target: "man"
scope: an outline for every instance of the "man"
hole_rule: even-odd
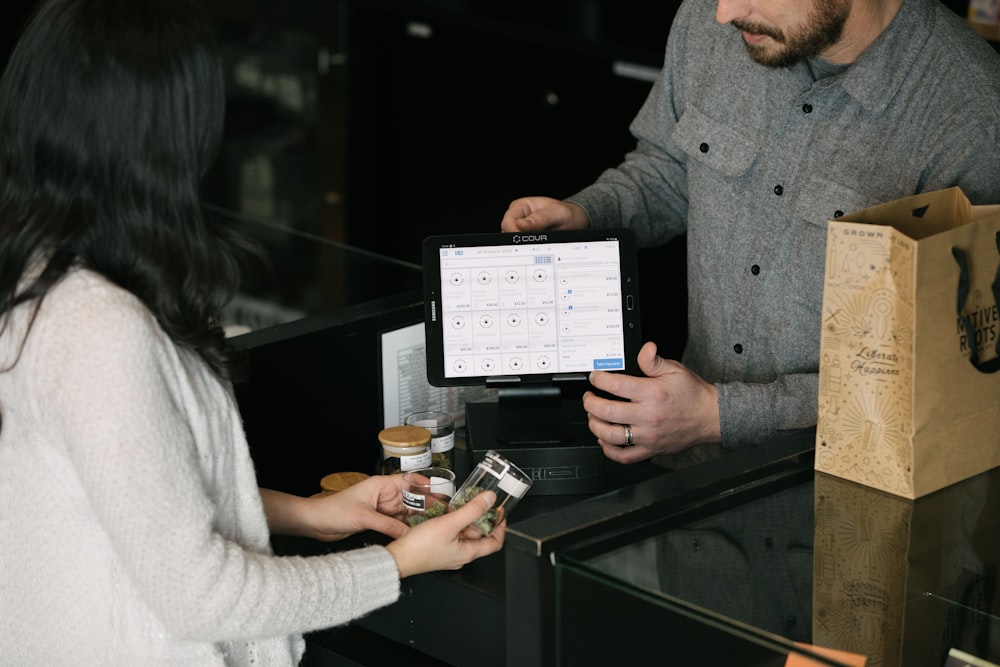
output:
[[[1000,56],[939,0],[719,0],[713,18],[709,0],[686,0],[679,9],[667,43],[664,68],[630,128],[638,143],[621,165],[602,174],[597,182],[563,202],[541,196],[514,200],[501,221],[503,231],[534,231],[547,228],[630,227],[647,246],[687,233],[689,337],[682,363],[657,357],[655,345],[647,342],[638,356],[644,378],[594,372],[591,384],[626,401],[607,400],[589,392],[583,396],[590,427],[609,458],[626,463],[685,450],[701,443],[721,443],[724,451],[762,441],[781,431],[816,424],[817,382],[826,220],[848,212],[916,193],[959,185],[975,204],[1000,202]]]

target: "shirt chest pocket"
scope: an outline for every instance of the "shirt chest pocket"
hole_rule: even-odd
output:
[[[761,149],[760,142],[752,139],[717,120],[710,118],[694,106],[689,106],[678,121],[672,136],[673,140],[689,157],[689,169],[705,167],[725,178],[738,178],[748,171]]]
[[[788,282],[789,299],[804,302],[810,312],[820,313],[826,256],[827,224],[829,220],[868,205],[864,197],[856,191],[829,180],[814,176],[808,179],[796,204],[796,219],[789,222],[791,244],[788,258],[791,276],[797,277]]]
[[[808,179],[798,200],[796,208],[798,214],[803,220],[821,228],[824,234],[829,220],[869,206],[871,202],[864,196],[855,190],[824,178],[813,176]]]

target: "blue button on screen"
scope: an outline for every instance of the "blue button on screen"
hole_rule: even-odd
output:
[[[594,360],[594,364],[593,366],[595,370],[619,370],[624,369],[624,362],[623,358],[603,358]]]

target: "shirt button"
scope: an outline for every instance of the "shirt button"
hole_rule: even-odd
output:
[[[802,105],[802,111],[807,114],[812,112],[813,108],[811,104],[806,103]]]
[[[742,354],[743,350],[743,346],[741,344],[737,343],[738,344],[735,344],[733,349],[736,354]]]
[[[842,217],[844,214],[844,212],[840,210],[838,210],[834,212],[834,217],[837,218]]]
[[[774,544],[774,539],[771,537],[766,537],[764,541],[765,542],[765,546],[769,549],[773,548]]]
[[[774,194],[780,196],[783,194],[783,187],[780,185],[776,185],[773,190]]]
[[[701,143],[699,147],[700,152],[705,153],[709,152],[709,145],[706,143]]]
[[[754,275],[758,275],[760,272],[760,266],[755,264],[751,266],[751,273]]]
[[[700,543],[698,539],[692,539],[692,541],[691,545],[693,550],[696,551],[700,551],[701,547]]]

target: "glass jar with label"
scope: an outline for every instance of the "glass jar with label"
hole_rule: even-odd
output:
[[[430,467],[432,460],[432,455],[430,446],[431,438],[431,432],[426,428],[410,425],[403,425],[385,428],[379,434],[379,440],[382,446],[383,455],[382,474],[400,474],[407,471]]]
[[[515,506],[528,491],[533,483],[532,477],[494,450],[489,450],[484,457],[476,466],[449,502],[450,509],[458,509],[482,491],[491,490],[497,495],[494,505],[473,524],[485,535],[491,533],[497,524],[507,519]]]
[[[430,431],[432,436],[431,443],[432,460],[434,466],[455,470],[455,427],[453,417],[447,413],[432,411],[412,413],[405,418],[404,424],[424,427]]]

